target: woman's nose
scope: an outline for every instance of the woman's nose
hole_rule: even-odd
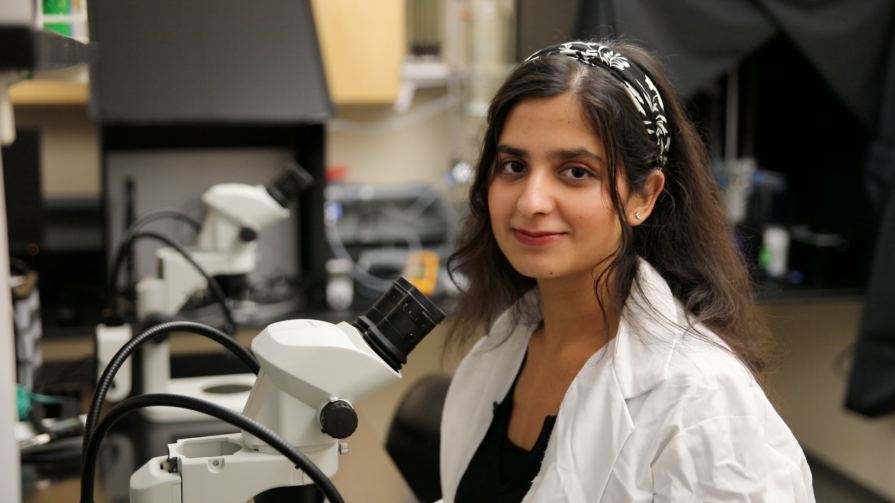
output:
[[[517,209],[522,213],[526,215],[532,215],[549,213],[553,208],[555,203],[554,196],[549,178],[545,174],[533,172],[525,181],[523,185],[522,190],[517,201]]]

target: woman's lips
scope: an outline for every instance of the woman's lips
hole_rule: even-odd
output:
[[[562,232],[537,231],[517,229],[513,228],[512,231],[514,238],[522,244],[532,246],[544,246],[554,242],[566,234]]]

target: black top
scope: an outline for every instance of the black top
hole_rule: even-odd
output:
[[[546,416],[540,433],[531,451],[526,450],[513,443],[508,437],[508,428],[513,406],[514,381],[504,400],[494,404],[494,414],[490,427],[469,464],[458,486],[455,501],[461,503],[485,502],[492,503],[513,503],[520,502],[528,491],[534,478],[539,471],[549,438],[552,432],[556,416]]]

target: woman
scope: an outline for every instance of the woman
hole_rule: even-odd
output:
[[[814,501],[811,476],[802,450],[758,385],[767,331],[753,302],[748,275],[723,214],[706,152],[664,73],[653,57],[632,44],[612,41],[568,43],[539,50],[514,70],[491,103],[481,157],[470,195],[471,215],[450,267],[469,281],[455,314],[454,343],[480,326],[491,326],[489,334],[478,341],[457,369],[446,399],[441,432],[441,481],[445,502],[502,501],[688,501]]]

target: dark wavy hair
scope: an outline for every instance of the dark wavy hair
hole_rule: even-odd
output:
[[[563,55],[546,56],[518,65],[492,99],[487,116],[487,125],[475,178],[469,192],[469,214],[447,265],[452,277],[461,272],[465,286],[452,315],[452,323],[447,345],[461,345],[492,324],[496,316],[534,286],[536,281],[517,272],[502,253],[489,226],[488,189],[495,171],[496,147],[506,120],[513,108],[525,100],[571,94],[579,99],[586,117],[605,147],[612,203],[622,230],[620,244],[594,282],[594,292],[601,309],[620,313],[632,288],[640,288],[636,281],[638,256],[649,262],[668,283],[672,292],[692,317],[690,328],[701,323],[716,333],[758,378],[766,366],[766,356],[770,347],[768,329],[755,304],[752,285],[745,262],[736,245],[731,227],[726,220],[706,149],[657,59],[638,45],[623,41],[607,40],[598,42],[621,54],[641,67],[657,86],[664,101],[672,142],[664,170],[666,183],[648,220],[638,226],[629,225],[617,187],[618,177],[624,177],[631,191],[642,191],[646,180],[658,165],[658,147],[649,137],[639,115],[618,79],[602,68],[589,66]]]

